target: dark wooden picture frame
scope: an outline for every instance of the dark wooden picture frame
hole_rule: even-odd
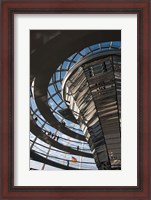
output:
[[[1,65],[1,99],[1,132],[0,136],[1,146],[1,192],[0,199],[44,199],[46,198],[53,199],[131,199],[147,200],[151,199],[151,187],[150,180],[151,182],[150,169],[151,160],[150,143],[150,127],[149,123],[150,115],[150,107],[149,103],[150,99],[150,63],[149,57],[151,56],[150,51],[150,43],[151,15],[151,4],[150,0],[131,0],[125,1],[121,0],[91,1],[87,0],[79,1],[46,1],[30,0],[32,1],[24,0],[3,0],[1,4],[2,18],[1,22],[2,34],[1,40],[2,46],[1,56],[2,60]],[[138,161],[137,165],[138,169],[138,182],[137,186],[110,186],[106,187],[98,186],[84,186],[80,187],[78,186],[66,187],[52,186],[48,187],[14,186],[14,107],[14,49],[15,47],[13,37],[14,39],[14,15],[18,13],[21,14],[38,14],[42,13],[47,14],[55,13],[58,14],[62,13],[87,14],[95,13],[100,14],[137,14],[138,24],[137,52],[138,54],[138,98],[138,139],[137,143],[138,149]]]

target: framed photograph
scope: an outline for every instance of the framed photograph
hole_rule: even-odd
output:
[[[34,1],[4,0],[1,4],[2,29],[1,42],[1,132],[1,199],[120,199],[124,200],[128,199],[151,200],[150,149],[150,112],[150,49],[150,23],[151,13],[149,0],[111,1],[50,1]]]

